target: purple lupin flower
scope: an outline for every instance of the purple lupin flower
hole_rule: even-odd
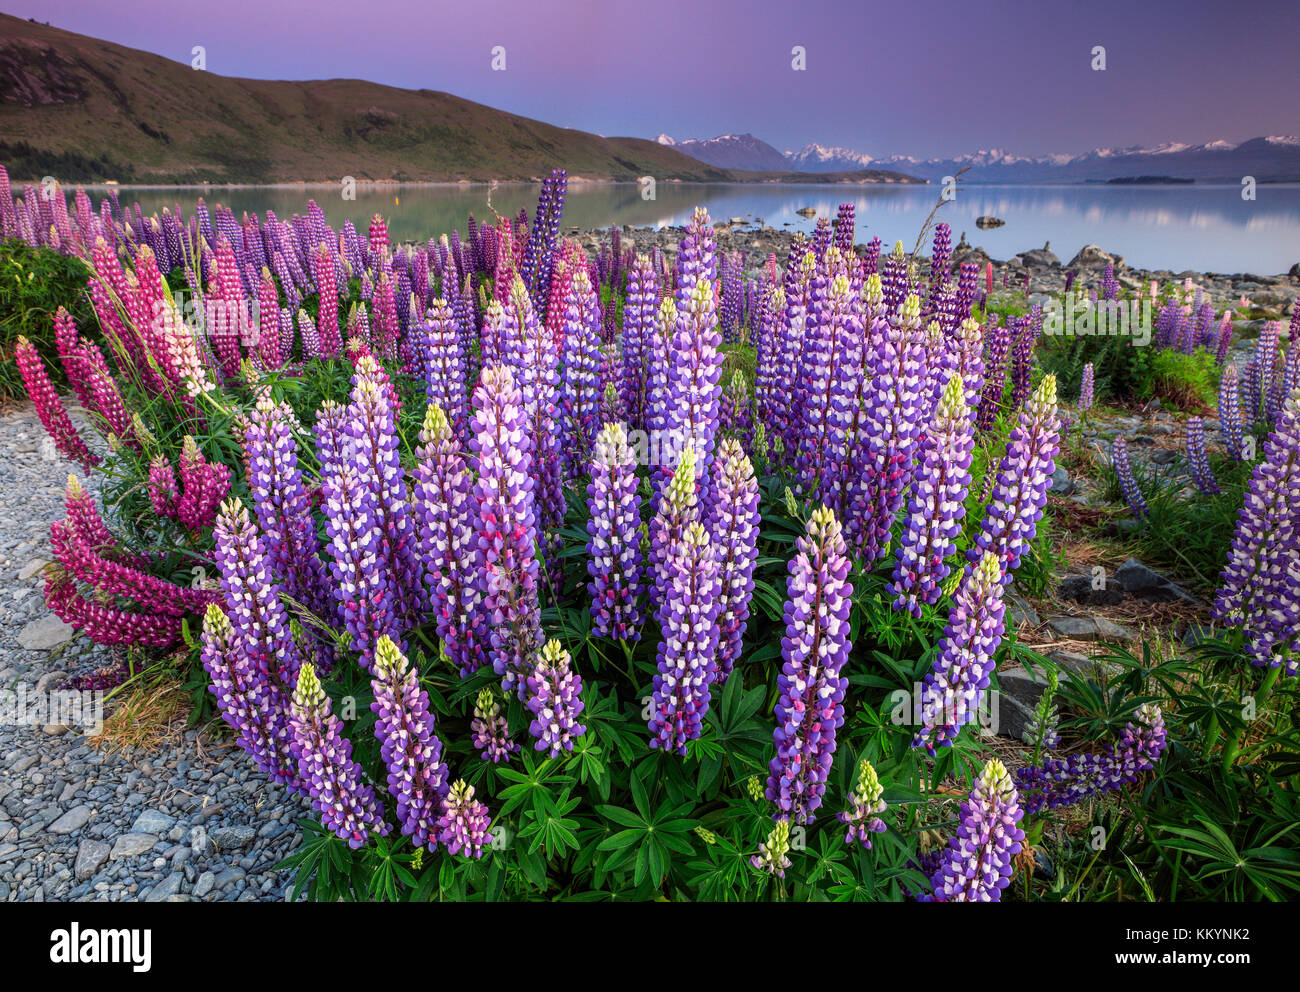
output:
[[[1129,721],[1119,739],[1108,752],[1087,752],[1072,754],[1060,759],[1049,759],[1041,765],[1021,768],[1015,774],[1015,783],[1024,800],[1025,811],[1032,815],[1047,809],[1056,809],[1136,781],[1139,774],[1155,767],[1166,747],[1167,735],[1162,713],[1158,705],[1147,703],[1139,707],[1134,714],[1137,723]]]
[[[1235,366],[1229,365],[1224,369],[1221,378],[1218,396],[1218,412],[1224,444],[1229,454],[1237,460],[1244,460],[1245,452],[1243,419],[1240,405],[1238,385],[1238,375]]]
[[[663,427],[680,449],[690,445],[695,451],[696,478],[705,478],[712,459],[718,423],[718,410],[721,391],[720,380],[725,357],[719,350],[721,344],[713,285],[714,271],[713,241],[711,227],[706,233],[701,226],[709,223],[707,214],[698,209],[678,257],[677,320],[668,353],[668,398]],[[666,482],[666,471],[658,477]]]
[[[547,752],[549,757],[556,757],[563,751],[572,751],[575,739],[585,733],[586,727],[577,721],[585,707],[581,697],[582,679],[572,666],[570,655],[557,640],[551,639],[543,647],[532,670],[526,678],[527,690],[526,708],[534,715],[529,730],[536,741],[534,749]]]
[[[345,428],[351,450],[351,462],[356,468],[359,481],[367,491],[381,531],[380,555],[388,572],[397,618],[404,623],[420,615],[426,598],[416,551],[417,537],[409,509],[391,386],[382,368],[371,355],[361,355],[356,363],[351,402],[348,406]]]
[[[426,396],[430,405],[441,406],[458,435],[464,432],[467,413],[466,378],[460,338],[460,329],[450,305],[441,297],[433,300],[424,322],[418,326],[418,338],[423,357],[422,363],[426,384]]]
[[[861,551],[864,564],[872,564],[886,553],[890,530],[913,473],[913,458],[921,432],[921,407],[923,402],[922,351],[919,333],[919,299],[913,295],[906,299],[897,322],[880,317],[872,322],[868,364],[870,379],[864,406],[864,437],[844,497],[844,513],[850,544]]]
[[[975,718],[994,669],[995,653],[1001,642],[1004,628],[1004,574],[997,553],[986,550],[977,563],[967,567],[957,588],[936,659],[921,691],[921,723],[913,741],[913,747],[924,745],[931,752],[937,746],[951,746],[962,728]]]
[[[1006,452],[998,467],[993,492],[974,547],[967,554],[972,565],[987,551],[994,551],[998,556],[1004,581],[1009,582],[1013,571],[1036,534],[1038,522],[1042,517],[1059,447],[1059,430],[1055,376],[1048,374],[1019,411],[1017,423],[1011,432]]]
[[[1209,463],[1206,446],[1204,423],[1200,416],[1189,418],[1187,424],[1187,437],[1188,459],[1194,483],[1201,492],[1208,495],[1215,495],[1221,492]]]
[[[278,683],[271,692],[257,666],[257,655],[249,656],[244,648],[244,640],[236,632],[228,617],[217,604],[209,604],[204,618],[201,637],[201,661],[211,681],[209,689],[224,720],[235,733],[237,743],[273,781],[298,787],[296,769],[289,747],[289,729],[285,717],[288,695]],[[281,708],[269,709],[267,704]]]
[[[1111,450],[1112,464],[1116,472],[1120,488],[1124,498],[1136,518],[1140,520],[1145,519],[1149,512],[1145,498],[1134,475],[1128,453],[1126,440],[1121,437],[1113,441]]]
[[[1023,848],[1024,832],[1019,825],[1023,815],[1014,783],[1000,759],[992,758],[985,766],[960,810],[960,826],[950,841],[939,867],[931,878],[933,894],[923,900],[939,902],[956,901],[996,902],[1010,882],[1013,872],[1012,860]]]
[[[565,461],[569,476],[576,475],[588,456],[590,444],[598,425],[601,388],[599,375],[601,332],[598,296],[586,271],[580,268],[573,273],[564,305],[564,328],[563,385],[561,403]]]
[[[836,745],[836,729],[844,722],[843,702],[848,680],[839,673],[850,653],[849,618],[853,589],[847,578],[851,566],[839,522],[828,508],[814,509],[805,534],[796,541],[797,555],[790,561],[784,612],[787,635],[782,639],[783,666],[778,681],[774,738],[776,753],[770,764],[765,796],[780,807],[776,817],[806,824],[821,804]]]
[[[665,436],[669,402],[669,348],[677,318],[676,304],[672,296],[665,296],[660,302],[647,338],[647,376],[645,410],[644,414],[645,428],[652,438]]]
[[[492,841],[490,826],[491,822],[486,805],[474,798],[474,788],[461,779],[452,785],[442,804],[442,814],[438,820],[439,839],[453,856],[463,853],[467,857],[476,859],[481,858],[483,845]]]
[[[520,390],[509,367],[487,366],[473,395],[470,447],[478,474],[473,494],[479,510],[475,522],[478,569],[490,626],[491,659],[506,691],[516,691],[522,701],[526,691],[526,679],[542,641],[538,595],[538,563],[536,555],[536,528],[529,444]]]
[[[404,836],[410,837],[414,847],[435,850],[437,841],[437,820],[442,800],[448,790],[448,771],[442,756],[442,745],[434,730],[434,719],[427,694],[419,685],[418,674],[391,639],[384,635],[377,643],[371,684],[375,695],[370,707],[376,716],[375,734],[381,745],[381,756],[387,769],[387,786],[396,806],[395,813]]]
[[[297,759],[299,775],[315,809],[319,812],[323,825],[356,849],[364,845],[371,835],[387,836],[390,827],[383,821],[383,809],[370,786],[364,782],[362,768],[352,758],[352,744],[342,733],[342,723],[331,711],[331,705],[310,662],[305,662],[300,670],[291,701],[290,722],[293,733],[293,750]]]
[[[522,360],[518,376],[530,446],[531,462],[539,531],[548,579],[552,589],[557,591],[563,583],[559,559],[563,541],[560,536],[565,510],[562,470],[562,440],[559,416],[560,396],[560,376],[554,335],[536,317],[521,279],[516,279],[511,295],[510,306],[514,308],[524,335]]]
[[[849,797],[849,808],[839,813],[836,819],[849,826],[844,841],[848,844],[859,843],[864,850],[870,850],[872,846],[870,837],[872,833],[883,833],[888,827],[879,815],[887,810],[887,805],[883,800],[883,790],[874,767],[865,758],[859,762],[858,779]]]
[[[1078,404],[1079,413],[1084,414],[1093,407],[1094,397],[1094,364],[1090,362],[1083,367]]]
[[[439,406],[432,405],[427,409],[416,453],[414,510],[419,522],[420,543],[419,558],[423,564],[431,607],[445,654],[466,678],[487,661],[486,614],[475,568],[476,552],[472,474],[460,451],[447,416]]]
[[[718,625],[719,629],[717,682],[724,684],[741,655],[742,641],[747,625],[754,586],[752,575],[756,560],[760,522],[758,485],[751,462],[735,438],[726,438],[721,443],[712,470],[711,490],[712,498],[708,514],[708,526],[712,545],[716,550],[719,567]]]
[[[647,255],[639,254],[628,272],[627,289],[623,310],[623,325],[621,330],[622,360],[621,397],[630,425],[638,430],[644,425],[650,342],[655,316],[659,306],[659,293],[656,275]]]
[[[640,640],[641,615],[637,603],[642,583],[640,543],[640,501],[635,467],[636,461],[622,424],[608,423],[596,438],[591,469],[591,481],[587,487],[589,517],[586,526],[589,537],[587,570],[591,580],[586,587],[591,600],[592,631],[595,636],[631,641]]]
[[[658,664],[649,716],[650,746],[685,756],[687,743],[699,737],[708,707],[710,690],[717,673],[716,654],[718,642],[718,567],[715,551],[703,526],[697,522],[689,525],[666,559],[666,583],[658,616],[663,635],[657,651]]]
[[[484,686],[478,693],[470,726],[472,746],[479,751],[481,759],[495,763],[508,762],[513,754],[520,750],[520,745],[511,739],[507,722],[501,711],[491,686]]]
[[[802,411],[802,425],[795,462],[800,491],[816,499],[828,499],[836,483],[837,469],[847,456],[846,435],[855,409],[850,402],[861,377],[863,335],[859,294],[852,292],[848,275],[840,273],[827,281],[820,266],[812,289],[816,319],[808,322],[803,341],[803,365],[799,383],[799,406]],[[842,263],[837,249],[831,248],[825,267],[828,270]]]
[[[275,404],[265,395],[259,397],[248,417],[244,435],[244,448],[249,470],[248,480],[258,524],[265,539],[273,571],[283,584],[290,599],[323,618],[331,618],[332,610],[328,594],[325,567],[320,557],[316,528],[298,460],[295,432],[300,428],[297,419],[288,404]]]
[[[698,489],[695,480],[695,454],[693,449],[688,447],[682,453],[670,482],[659,495],[659,502],[649,524],[648,582],[652,604],[657,608],[663,601],[665,590],[672,577],[669,561],[690,524],[701,521],[702,510],[699,504]]]
[[[985,351],[984,359],[985,373],[983,392],[978,406],[977,425],[978,432],[985,433],[993,428],[1000,408],[1006,380],[1007,364],[1012,342],[1011,329],[994,316],[984,329]]]
[[[234,647],[241,654],[246,676],[242,683],[248,704],[267,714],[267,728],[279,748],[274,755],[265,755],[272,766],[263,768],[278,781],[286,781],[289,730],[283,723],[290,686],[295,685],[302,659],[295,641],[290,635],[289,624],[271,570],[265,542],[252,523],[244,506],[237,498],[223,504],[214,528],[215,560],[219,570],[228,614],[235,632]]]
[[[894,609],[905,609],[919,617],[922,603],[933,605],[939,598],[943,581],[952,571],[945,561],[961,531],[961,522],[966,514],[964,504],[970,483],[970,467],[974,443],[973,425],[969,408],[965,404],[963,381],[955,373],[948,381],[928,430],[920,443],[917,475],[909,497],[906,524],[889,590],[895,596]]]
[[[1300,504],[1300,392],[1295,392],[1283,403],[1275,429],[1265,440],[1262,460],[1254,467],[1215,601],[1213,615],[1230,625],[1243,627],[1248,652],[1254,665],[1277,667],[1285,661],[1287,674],[1292,676],[1300,665],[1294,650],[1300,641],[1300,550],[1300,529],[1296,509]]]
[[[332,594],[337,604],[338,615],[351,638],[351,647],[360,653],[363,667],[368,667],[378,638],[385,634],[394,638],[400,636],[393,603],[392,578],[382,563],[383,530],[371,492],[362,486],[345,446],[344,409],[327,400],[318,413],[315,428],[321,473],[321,496],[328,540],[329,566],[333,581]]]

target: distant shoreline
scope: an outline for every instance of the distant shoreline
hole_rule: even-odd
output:
[[[337,181],[301,181],[278,183],[145,184],[87,183],[67,183],[64,187],[92,190],[197,191],[212,190],[282,190],[337,189],[341,183]],[[1096,188],[1135,186],[1166,186],[1182,188],[1192,185],[1199,189],[1234,187],[1239,183],[1228,181],[1191,181],[1174,179],[1166,182],[1099,181],[1091,180],[1068,182],[1033,181],[1029,182],[962,182],[961,188]],[[665,179],[656,181],[670,186],[830,188],[842,189],[856,186],[908,188],[924,185],[938,185],[930,181],[911,183],[860,181],[856,182],[834,181],[823,182],[713,181]],[[357,189],[376,190],[430,188],[537,187],[542,180],[494,180],[416,181],[356,180]],[[639,182],[624,180],[588,180],[570,177],[570,187],[638,186]],[[1288,180],[1259,180],[1258,185],[1300,185],[1300,178]],[[36,184],[39,180],[12,179],[15,190],[27,183]]]

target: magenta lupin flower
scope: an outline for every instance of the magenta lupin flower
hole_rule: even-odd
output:
[[[919,466],[908,501],[906,524],[889,590],[895,595],[894,608],[907,610],[915,616],[921,616],[921,604],[935,604],[939,599],[942,583],[951,570],[945,561],[961,531],[961,523],[965,516],[965,500],[970,484],[970,467],[974,443],[973,425],[969,408],[965,404],[962,378],[954,373],[950,379],[919,449]]]
[[[387,785],[396,807],[396,817],[404,836],[410,837],[414,847],[436,849],[438,829],[437,822],[443,799],[449,789],[448,770],[442,756],[442,745],[434,730],[434,719],[427,694],[419,685],[418,674],[391,639],[383,635],[378,641],[375,654],[372,684],[374,699],[369,708],[376,714],[375,734],[381,745],[381,756],[387,770]]]
[[[589,538],[587,544],[590,606],[593,635],[631,641],[639,640],[642,619],[638,603],[642,582],[640,542],[640,506],[635,457],[622,424],[608,423],[599,433],[594,444],[587,503],[589,515],[586,527]]]
[[[975,719],[995,666],[995,655],[1003,637],[1005,612],[1004,596],[1005,584],[1000,559],[994,550],[987,550],[977,562],[967,567],[956,590],[936,659],[921,691],[920,725],[913,742],[914,747],[923,745],[931,752],[938,746],[951,746],[962,728]]]
[[[960,811],[960,824],[931,880],[933,893],[924,900],[937,902],[958,901],[996,902],[1010,882],[1013,872],[1012,860],[1023,848],[1024,832],[1019,825],[1023,815],[1015,785],[1002,762],[993,757],[985,766]]]
[[[765,795],[779,807],[778,816],[799,824],[808,823],[821,804],[836,745],[836,730],[844,721],[843,701],[848,682],[840,673],[850,653],[849,620],[853,588],[848,581],[850,562],[839,522],[828,508],[820,507],[810,517],[805,534],[796,541],[797,555],[790,561],[784,612],[786,633],[782,641],[783,664],[777,683],[775,756],[770,763]]]
[[[473,397],[470,447],[478,473],[473,494],[478,507],[476,522],[477,563],[490,625],[491,661],[506,691],[516,691],[522,700],[526,690],[526,679],[542,641],[538,595],[538,563],[536,555],[536,526],[529,442],[520,392],[510,368],[490,365],[484,368]]]
[[[290,721],[299,775],[314,807],[320,815],[322,824],[355,849],[362,847],[372,835],[385,836],[390,832],[383,820],[383,808],[364,779],[360,765],[352,759],[352,744],[342,733],[342,723],[331,711],[331,705],[311,664],[304,663],[292,696]]]
[[[101,461],[99,456],[90,451],[72,423],[51,382],[38,352],[25,336],[19,336],[15,351],[15,360],[40,422],[53,440],[58,451],[67,459],[78,462],[87,472]]]
[[[319,337],[321,356],[327,358],[334,358],[341,354],[343,345],[339,322],[339,304],[338,289],[335,277],[335,261],[326,244],[320,244],[311,254],[312,269],[319,295],[319,305],[316,326]]]
[[[210,525],[216,516],[217,509],[229,491],[231,480],[230,469],[222,463],[206,461],[193,437],[186,434],[183,440],[180,458],[180,495],[175,504],[175,517],[189,532],[198,532]]]
[[[650,746],[685,756],[687,743],[700,737],[704,713],[708,711],[710,687],[717,675],[718,615],[718,566],[715,552],[701,523],[691,523],[665,560],[666,581],[658,617],[663,635],[657,651],[658,673],[654,679],[649,722]]]
[[[741,655],[742,643],[747,624],[754,587],[752,575],[758,553],[757,543],[761,521],[758,486],[751,462],[735,438],[722,440],[712,471],[711,489],[712,499],[708,514],[708,528],[719,566],[719,607],[718,682],[724,684]]]

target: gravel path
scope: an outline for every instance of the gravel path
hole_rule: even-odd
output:
[[[296,820],[308,810],[305,804],[269,782],[227,738],[216,743],[191,731],[154,754],[97,750],[79,719],[23,725],[17,721],[19,704],[25,701],[29,720],[35,704],[70,678],[109,664],[107,652],[74,633],[47,611],[41,591],[40,566],[49,559],[48,524],[62,515],[63,488],[69,471],[81,472],[52,452],[29,403],[0,416],[0,655],[0,902],[89,900],[112,901],[281,901],[293,877],[271,867],[294,849],[297,842]]]

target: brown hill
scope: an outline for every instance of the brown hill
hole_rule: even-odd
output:
[[[401,89],[359,80],[273,81],[225,77],[140,51],[0,13],[0,157],[16,180],[51,175],[67,181],[262,183],[336,180],[347,174],[361,180],[445,181],[464,180],[532,180],[564,166],[574,179],[629,180],[648,174],[665,181],[920,182],[902,174],[875,170],[839,174],[757,173],[715,168],[655,142],[634,138],[606,138],[505,113],[443,92]]]

